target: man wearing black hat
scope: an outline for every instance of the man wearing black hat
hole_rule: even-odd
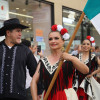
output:
[[[4,25],[0,30],[0,36],[4,36],[5,34],[5,40],[0,43],[0,100],[25,100],[26,94],[25,88],[26,74],[26,65],[29,70],[30,75],[33,76],[34,73],[36,69],[37,63],[34,56],[29,48],[22,44],[21,43],[22,29],[24,29],[28,28],[28,27],[21,24],[17,18],[12,18],[14,19],[11,19],[4,21]]]

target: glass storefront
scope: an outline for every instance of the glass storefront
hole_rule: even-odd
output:
[[[0,0],[1,3],[3,4],[4,1],[4,5],[5,5],[5,1],[7,3],[6,6],[8,6],[8,13],[7,11],[8,15],[8,19],[11,18],[18,18],[20,20],[21,24],[23,24],[27,26],[29,26],[29,28],[22,31],[22,39],[26,39],[31,41],[33,44],[33,40],[35,44],[41,45],[41,49],[44,50],[46,50],[46,46],[48,34],[49,33],[52,22],[52,18],[51,15],[52,17],[51,11],[52,7],[51,9],[51,4],[49,4],[46,2],[38,2],[38,0],[5,0]],[[0,22],[4,23],[2,22],[5,20],[1,19],[0,19]],[[42,1],[44,0],[39,0]],[[3,1],[3,2],[1,2],[2,1]]]
[[[90,35],[94,37],[97,45],[99,46],[100,45],[98,41],[100,40],[99,38],[100,38],[99,34],[97,32],[94,27],[86,16],[85,15],[83,21],[80,26],[73,42],[71,46],[71,48],[70,53],[72,51],[75,45],[77,45],[81,44],[81,42],[85,39],[87,35]],[[68,31],[69,33],[71,37],[75,29],[77,22],[78,22],[82,12],[69,8],[65,7],[63,7],[63,13],[62,11],[63,15],[63,18],[62,16],[63,21],[63,25],[66,29],[67,28]],[[66,41],[64,46],[66,47],[69,41]]]
[[[81,13],[82,12],[77,11],[67,8],[63,7],[63,18],[62,16],[63,20],[63,26],[67,29],[69,34],[70,34],[71,37],[75,29],[77,23],[80,17]],[[82,36],[81,32],[82,30],[81,25],[77,33],[73,42],[71,46],[71,49],[73,49],[76,44],[79,45],[77,44],[81,44],[81,38]],[[65,41],[65,47],[66,47],[69,41]],[[70,51],[71,51],[71,50],[70,49]]]
[[[32,36],[34,39],[35,33],[36,35],[36,30],[46,31],[43,29],[45,28],[49,28],[51,25],[51,6],[49,4],[41,3],[37,1],[32,0],[28,0],[28,3],[27,1],[26,3],[27,0],[13,0],[13,3],[12,0],[8,0],[9,4],[9,18],[18,18],[20,20],[21,24],[23,24],[27,26],[28,26],[30,27],[26,30],[23,30],[23,31],[22,35],[23,33],[22,39],[27,39],[32,40]],[[48,13],[48,14],[46,13],[47,11]]]

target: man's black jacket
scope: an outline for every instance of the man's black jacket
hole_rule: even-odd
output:
[[[25,90],[26,74],[26,65],[29,70],[30,75],[31,75],[32,77],[35,72],[37,65],[37,63],[34,56],[31,51],[30,51],[28,47],[27,47],[22,44],[16,45],[11,48],[8,47],[4,42],[4,41],[0,43],[0,98],[16,98],[20,99],[25,98],[26,95]]]

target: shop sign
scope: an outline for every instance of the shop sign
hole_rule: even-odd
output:
[[[36,36],[43,36],[43,30],[37,29],[36,30]]]
[[[36,41],[40,42],[45,40],[42,38],[44,37],[37,36],[36,37]]]
[[[0,1],[0,20],[7,20],[9,17],[9,12],[8,1]]]

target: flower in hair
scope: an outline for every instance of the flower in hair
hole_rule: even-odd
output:
[[[96,44],[94,43],[92,43],[92,45],[94,48]]]
[[[91,36],[87,36],[87,39],[90,40]]]
[[[63,39],[66,40],[70,38],[70,35],[67,33],[66,32],[63,36]]]
[[[94,38],[92,37],[91,36],[90,41],[94,41]]]
[[[94,41],[90,41],[92,42],[92,46],[93,46],[97,45],[95,44],[95,40],[92,40]],[[93,39],[94,39],[94,38],[93,37]]]
[[[57,25],[56,24],[51,27],[52,31],[56,31],[57,29]]]
[[[63,34],[68,33],[67,29],[65,28],[64,27],[61,31],[61,35],[65,35]]]
[[[93,46],[97,45],[95,43],[94,37],[88,36],[87,35],[87,39],[90,40],[91,44],[92,42],[92,46]]]
[[[64,29],[62,25],[56,25],[56,24],[52,26],[51,29],[53,31],[59,31],[63,39],[65,40],[69,39],[70,35],[68,33],[67,29],[65,27]]]
[[[60,31],[64,28],[60,25],[57,25],[57,30]]]

